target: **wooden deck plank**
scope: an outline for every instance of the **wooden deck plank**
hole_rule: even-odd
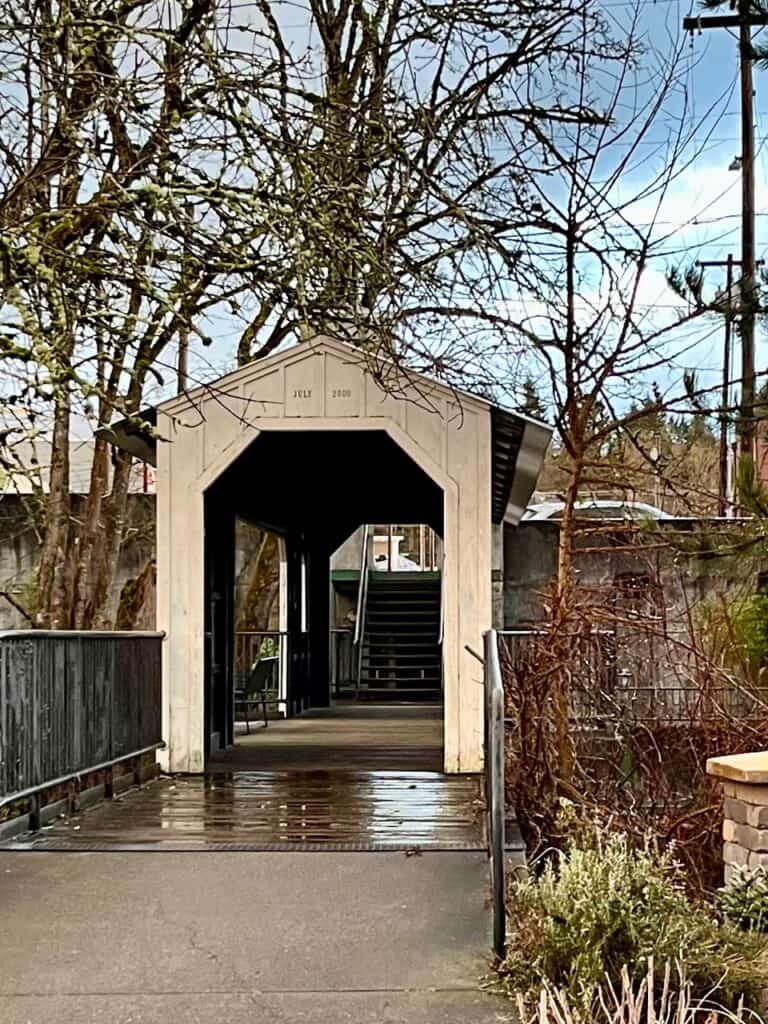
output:
[[[480,778],[473,776],[447,776],[434,769],[442,759],[441,718],[431,709],[391,708],[319,713],[277,723],[255,731],[234,747],[211,760],[206,776],[167,777],[74,816],[60,820],[39,833],[6,842],[2,849],[55,850],[132,849],[140,850],[265,849],[483,849]]]

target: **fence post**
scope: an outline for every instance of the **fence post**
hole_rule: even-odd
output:
[[[484,636],[484,673],[486,730],[485,769],[487,801],[488,835],[491,875],[493,916],[493,951],[500,960],[505,956],[506,946],[505,835],[505,769],[504,746],[504,697],[496,630],[489,630]]]

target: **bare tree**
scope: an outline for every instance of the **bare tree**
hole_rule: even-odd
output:
[[[260,185],[248,151],[238,140],[237,110],[257,97],[270,67],[227,44],[227,29],[212,0],[160,7],[149,0],[117,0],[103,4],[29,0],[0,4],[0,152],[0,280],[3,303],[0,355],[4,373],[4,460],[11,471],[24,456],[20,442],[39,431],[51,439],[50,468],[38,487],[47,492],[37,602],[40,625],[89,627],[102,624],[124,529],[131,460],[96,439],[87,496],[75,511],[71,498],[69,452],[74,420],[105,425],[117,414],[136,415],[148,382],[161,385],[173,374],[172,351],[179,339],[192,336],[208,345],[212,314],[227,302],[235,302],[269,266],[263,251],[266,218]]]
[[[582,57],[571,81],[581,107],[598,91],[597,119],[554,125],[529,124],[543,158],[529,178],[533,199],[540,212],[539,228],[526,234],[527,259],[536,272],[512,294],[506,309],[498,311],[516,347],[507,362],[518,367],[520,343],[529,345],[521,365],[535,375],[549,403],[559,451],[561,499],[557,574],[547,598],[548,696],[547,713],[552,741],[551,775],[561,793],[572,794],[575,766],[572,709],[574,656],[580,636],[600,627],[600,618],[579,580],[573,563],[583,529],[595,528],[580,521],[579,502],[586,496],[606,491],[631,498],[641,478],[651,490],[664,468],[649,422],[673,416],[703,416],[712,397],[686,369],[688,352],[720,326],[699,273],[673,269],[692,256],[673,239],[681,224],[667,221],[671,188],[690,169],[717,123],[718,104],[694,120],[688,111],[682,41],[661,54],[647,44],[639,6],[629,18],[623,59],[589,67],[590,29],[584,24]],[[653,276],[667,297],[658,305],[648,301],[646,284]],[[673,493],[683,483],[667,474],[665,480]]]
[[[295,6],[263,5],[265,47],[279,65],[278,106],[265,121],[261,111],[252,111],[246,132],[260,145],[280,178],[290,183],[290,199],[272,224],[285,258],[284,269],[257,289],[256,313],[241,337],[240,362],[271,352],[286,336],[325,331],[361,344],[375,362],[378,355],[464,386],[486,382],[485,359],[504,334],[493,314],[510,279],[521,280],[535,271],[524,258],[523,236],[540,218],[532,207],[529,168],[540,145],[530,127],[594,121],[598,116],[584,97],[567,90],[568,67],[576,59],[611,60],[616,51],[596,5],[588,0],[491,0],[456,0],[436,5],[420,0],[307,0]],[[294,61],[290,25],[305,25],[307,48],[303,59]],[[582,49],[582,31],[588,26],[591,43]]]
[[[674,269],[682,262],[667,215],[671,186],[688,171],[717,123],[717,105],[692,122],[687,106],[681,43],[664,54],[644,48],[641,66],[636,59],[642,43],[639,8],[629,27],[623,64],[614,64],[599,123],[558,126],[552,131],[531,125],[547,159],[533,179],[546,230],[528,240],[537,274],[510,304],[506,318],[509,330],[528,340],[534,355],[525,365],[537,367],[540,387],[551,396],[551,414],[559,447],[563,506],[557,587],[552,608],[567,607],[573,583],[572,558],[576,511],[580,498],[601,490],[622,491],[630,498],[643,475],[650,491],[661,469],[652,421],[668,430],[671,416],[703,418],[714,409],[714,390],[699,384],[695,375],[686,370],[687,354],[719,327],[714,296],[707,300],[701,273]],[[644,285],[652,276],[667,295],[658,305],[644,298]],[[584,97],[590,89],[590,80],[583,76],[577,85]],[[672,492],[680,481],[666,480]],[[685,428],[679,439],[685,451]]]
[[[243,364],[311,331],[326,330],[451,381],[482,384],[489,347],[497,346],[504,328],[493,312],[508,279],[535,275],[519,239],[540,214],[531,211],[529,166],[548,125],[597,120],[589,102],[566,88],[569,63],[586,57],[610,60],[614,50],[592,0],[495,0],[491,5],[459,0],[436,6],[421,0],[308,0],[303,8],[256,1],[250,6],[192,0],[159,6],[150,0],[0,1],[0,150],[0,280],[3,298],[1,349],[5,382],[2,457],[11,472],[22,459],[20,442],[39,431],[53,439],[48,479],[39,483],[46,514],[36,607],[40,625],[87,627],[106,623],[108,595],[124,530],[131,460],[96,440],[88,495],[75,509],[70,492],[69,440],[75,420],[101,425],[120,414],[136,416],[149,383],[167,390],[169,374],[185,386],[193,360],[224,324]]]

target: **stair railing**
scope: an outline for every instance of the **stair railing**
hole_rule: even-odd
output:
[[[444,575],[445,553],[443,548],[441,547],[438,570],[440,575],[439,586],[440,584],[440,602],[439,617],[438,644],[442,646],[444,638],[445,626],[445,582]]]
[[[357,604],[353,642],[357,652],[356,697],[359,696],[363,657],[364,643],[364,622],[366,613],[368,593],[370,557],[373,538],[373,534],[370,526],[367,523],[364,527],[360,566]]]

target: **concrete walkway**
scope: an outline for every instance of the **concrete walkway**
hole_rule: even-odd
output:
[[[259,1022],[315,1024],[471,1024],[512,1020],[511,1003],[479,990],[486,971],[490,921],[487,909],[487,861],[482,853],[285,853],[1,853],[0,858],[0,1021],[7,1024],[248,1024]]]

